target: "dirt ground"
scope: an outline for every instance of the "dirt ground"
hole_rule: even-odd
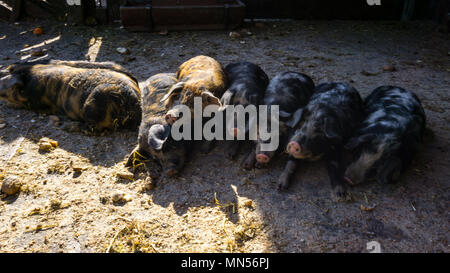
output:
[[[149,179],[145,173],[137,173],[132,180],[121,178],[117,175],[127,171],[124,166],[125,159],[136,144],[137,132],[116,132],[103,136],[87,136],[81,133],[70,133],[53,124],[48,116],[12,107],[0,101],[0,124],[6,124],[0,130],[0,179],[18,180],[21,184],[20,193],[14,196],[2,195],[0,201],[0,252],[323,252],[368,252],[366,244],[371,241],[380,242],[382,252],[449,252],[449,237],[450,163],[449,159],[450,117],[450,44],[448,35],[437,32],[434,25],[426,22],[351,22],[339,21],[323,22],[305,21],[250,23],[238,30],[242,36],[236,39],[229,38],[229,31],[202,31],[158,33],[131,33],[117,26],[91,28],[44,21],[28,21],[12,24],[0,21],[0,70],[14,62],[32,58],[29,53],[41,50],[51,58],[71,60],[114,61],[126,67],[142,82],[155,73],[174,72],[183,61],[200,54],[212,56],[224,65],[234,61],[246,60],[258,63],[272,78],[277,72],[291,70],[307,73],[318,83],[326,81],[347,81],[354,85],[363,97],[379,85],[398,85],[416,92],[425,107],[428,127],[434,131],[435,138],[424,143],[409,169],[398,184],[383,187],[373,182],[350,189],[352,201],[336,203],[330,199],[330,186],[323,162],[304,163],[296,174],[296,180],[288,192],[276,192],[276,182],[287,156],[281,154],[273,165],[265,169],[246,171],[240,168],[244,153],[235,162],[225,158],[223,148],[219,145],[207,156],[195,151],[180,178],[159,180],[153,190],[144,188]],[[58,141],[59,147],[49,152],[39,152],[38,142],[43,136]],[[113,194],[125,193],[128,202],[112,202]],[[46,33],[37,37],[31,30],[41,25]],[[123,56],[115,51],[120,46],[128,48],[131,53]],[[382,71],[385,65],[393,65],[397,71]]]

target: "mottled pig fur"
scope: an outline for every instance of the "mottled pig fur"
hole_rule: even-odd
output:
[[[220,99],[227,86],[227,78],[224,70],[221,64],[211,57],[205,56],[196,56],[183,63],[177,70],[177,78],[179,82],[173,86],[162,100],[168,110],[166,119],[172,124],[178,117],[177,111],[172,107],[181,104],[188,106],[192,110],[194,106],[194,97],[202,97],[202,107],[204,108],[209,105],[216,105],[221,106]]]
[[[347,144],[346,148],[350,149],[353,156],[353,161],[347,168],[345,174],[345,180],[352,185],[361,183],[366,179],[370,177],[375,177],[378,182],[382,184],[390,183],[398,180],[400,174],[410,163],[421,141],[425,131],[426,121],[424,110],[418,97],[412,92],[396,86],[382,86],[375,89],[365,100],[365,118],[360,127]]]
[[[166,176],[172,176],[179,173],[183,166],[186,158],[190,151],[192,146],[192,141],[183,140],[175,141],[171,138],[170,133],[171,128],[165,118],[166,109],[160,102],[161,98],[165,95],[172,86],[178,82],[175,73],[160,73],[151,77],[143,84],[142,93],[142,111],[143,109],[142,120],[139,129],[138,144],[129,157],[126,166],[134,166],[144,159],[150,157],[157,161],[161,166]]]
[[[265,91],[269,83],[269,79],[267,75],[258,65],[248,62],[237,62],[226,65],[225,69],[229,83],[229,86],[222,96],[221,101],[222,106],[231,105],[241,105],[245,108],[249,105],[254,105],[256,108],[263,103]],[[226,146],[227,155],[231,158],[234,158],[237,154],[241,145],[241,141],[227,141]],[[235,120],[230,122],[230,124],[225,128],[230,128],[229,134],[233,136],[237,136],[237,124],[236,120],[237,114],[234,114]],[[248,117],[247,116],[245,132],[248,137],[248,131],[250,126]],[[257,122],[257,119],[252,121]]]
[[[52,60],[31,63],[15,64],[8,67],[9,75],[0,79],[0,98],[5,100],[17,106],[41,112],[65,115],[74,120],[83,121],[91,131],[101,132],[107,130],[123,128],[128,129],[136,129],[141,120],[140,91],[137,80],[121,66],[110,62],[94,63],[83,61],[66,61]]]
[[[308,104],[304,109],[302,114],[301,121],[296,125],[294,133],[286,149],[289,154],[288,161],[284,170],[279,179],[278,185],[279,189],[286,189],[298,164],[300,159],[313,160],[317,160],[323,157],[326,160],[328,173],[334,196],[338,199],[345,197],[346,193],[345,185],[343,181],[344,166],[342,156],[344,145],[359,124],[363,114],[363,102],[357,90],[350,85],[345,83],[325,83],[317,86]]]
[[[270,82],[266,90],[264,100],[264,105],[278,105],[280,113],[279,122],[280,139],[279,148],[275,151],[261,151],[261,145],[264,141],[258,138],[256,146],[247,157],[243,164],[245,169],[252,169],[256,164],[256,167],[261,167],[269,163],[272,157],[280,150],[284,149],[292,133],[292,128],[300,119],[303,107],[307,104],[312,94],[313,94],[315,85],[313,81],[308,75],[290,71],[278,73]],[[270,118],[271,114],[269,110],[268,115],[268,119]]]

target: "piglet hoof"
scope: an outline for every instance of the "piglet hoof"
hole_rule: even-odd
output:
[[[287,191],[288,187],[285,183],[278,183],[277,185],[277,189],[280,193],[281,192]]]
[[[281,192],[283,191],[287,191],[289,185],[289,181],[287,179],[283,174],[278,181],[277,188],[277,190]]]
[[[333,190],[332,195],[332,199],[336,202],[343,202],[348,200],[349,198],[349,197],[346,190],[344,186],[340,185],[337,185]]]
[[[245,160],[242,165],[242,167],[246,170],[250,170],[254,168],[254,164],[255,165],[253,160]]]

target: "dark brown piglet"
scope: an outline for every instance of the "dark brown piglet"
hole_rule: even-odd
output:
[[[123,128],[134,129],[139,125],[141,119],[140,94],[138,83],[128,72],[120,66],[112,63],[95,63],[71,61],[61,61],[55,60],[44,63],[34,63],[14,64],[9,67],[9,75],[0,79],[0,98],[18,106],[37,111],[55,114],[63,114],[74,120],[84,121],[91,131],[99,132]]]
[[[204,108],[209,105],[216,105],[221,106],[220,99],[227,85],[227,77],[221,64],[212,58],[207,56],[196,56],[183,63],[178,69],[177,74],[178,83],[173,86],[161,100],[165,105],[168,110],[167,113],[166,118],[170,124],[173,124],[179,116],[178,110],[174,106],[181,104],[188,106],[193,112],[194,102],[194,97],[201,97],[203,109]]]
[[[138,144],[129,157],[126,166],[136,166],[143,159],[150,157],[154,159],[162,167],[163,171],[166,176],[173,176],[179,173],[185,162],[186,157],[191,149],[192,141],[184,140],[176,141],[172,139],[170,134],[171,126],[167,122],[165,118],[166,110],[164,106],[160,103],[161,98],[165,96],[170,88],[178,82],[174,73],[160,73],[151,77],[143,84],[142,93],[142,121],[139,129]]]

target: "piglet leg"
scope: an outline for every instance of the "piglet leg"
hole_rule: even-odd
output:
[[[227,141],[226,145],[225,146],[227,157],[229,157],[231,159],[236,159],[234,158],[238,155],[241,144],[240,142],[236,141]]]
[[[344,182],[344,178],[342,163],[342,158],[341,160],[342,154],[340,149],[338,150],[331,150],[328,155],[326,159],[327,164],[327,168],[330,181],[333,194],[333,198],[338,201],[346,197],[347,193],[346,192],[346,188]]]
[[[293,174],[294,174],[299,162],[299,160],[294,158],[290,156],[284,170],[283,171],[278,181],[277,189],[280,190],[286,190],[288,187],[292,178]]]
[[[255,148],[252,147],[252,148],[245,160],[244,159],[243,165],[244,169],[249,170],[253,169],[254,165],[255,167],[256,157],[255,159],[256,155]]]

